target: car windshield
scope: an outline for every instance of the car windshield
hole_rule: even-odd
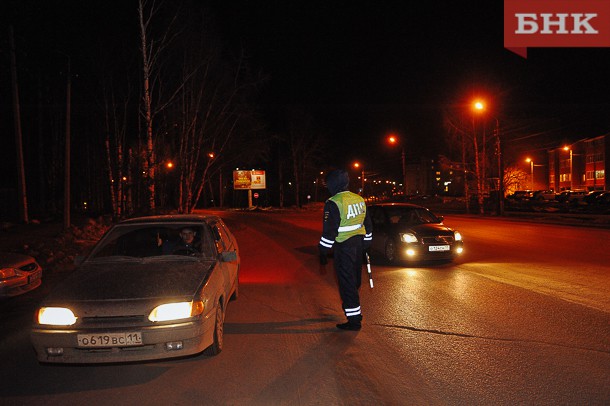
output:
[[[428,210],[423,208],[400,207],[395,206],[386,208],[386,213],[390,223],[395,224],[415,225],[429,223],[438,223],[439,219]]]
[[[158,223],[154,224],[122,224],[114,226],[94,247],[88,260],[122,260],[132,258],[160,257],[168,255],[185,255],[210,259],[214,258],[216,251],[213,238],[209,228],[201,223],[196,224],[190,223]]]

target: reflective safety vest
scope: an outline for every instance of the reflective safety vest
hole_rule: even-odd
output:
[[[344,191],[336,194],[329,199],[335,203],[339,209],[340,219],[340,225],[338,229],[338,235],[335,240],[338,242],[342,242],[356,235],[365,235],[365,229],[363,225],[366,214],[366,205],[363,198],[359,195],[348,191]]]

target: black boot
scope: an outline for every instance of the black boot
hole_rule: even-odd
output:
[[[348,322],[340,324],[337,324],[336,327],[342,330],[359,331],[361,328],[361,323],[357,322],[352,322],[348,321]]]

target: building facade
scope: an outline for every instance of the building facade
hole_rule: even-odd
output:
[[[549,189],[557,192],[565,190],[610,190],[610,183],[606,175],[609,171],[609,163],[607,158],[610,157],[610,134],[605,134],[597,137],[580,140],[570,145],[553,149],[548,151],[549,179]]]

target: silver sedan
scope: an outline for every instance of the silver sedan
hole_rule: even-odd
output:
[[[237,242],[223,221],[217,216],[180,215],[145,217],[128,220],[113,226],[72,274],[44,300],[37,312],[31,334],[31,338],[40,363],[96,363],[136,361],[177,357],[205,352],[214,356],[222,351],[224,320],[229,300],[237,298],[240,260]]]

